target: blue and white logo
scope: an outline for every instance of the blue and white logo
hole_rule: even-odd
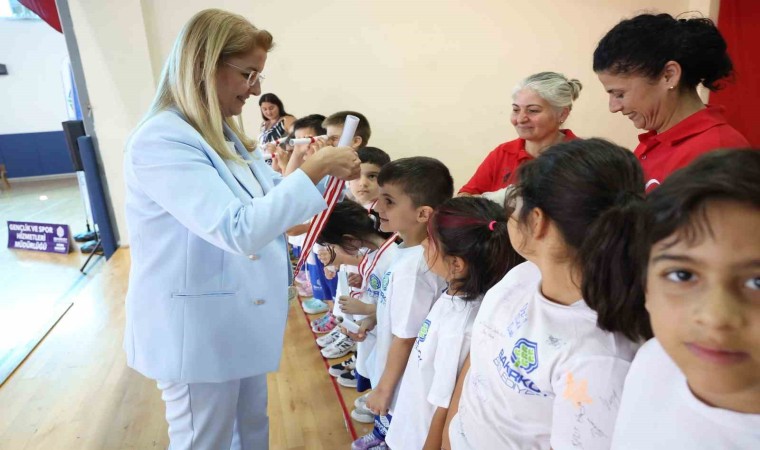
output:
[[[537,347],[536,343],[521,337],[515,344],[512,351],[510,360],[516,368],[523,369],[526,373],[530,373],[536,369],[539,365]]]

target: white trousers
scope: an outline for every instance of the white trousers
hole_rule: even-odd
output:
[[[220,383],[189,383],[158,382],[158,387],[162,392],[162,398],[166,405],[166,419],[168,423],[170,443],[169,450],[267,450],[269,446],[269,421],[267,413],[267,391],[266,374]]]

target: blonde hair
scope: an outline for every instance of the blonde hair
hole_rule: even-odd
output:
[[[207,142],[223,159],[243,161],[241,157],[226,145],[223,129],[223,122],[228,125],[250,152],[256,148],[255,141],[245,136],[241,120],[223,117],[217,94],[216,83],[216,73],[224,58],[245,53],[257,48],[269,51],[273,46],[273,37],[268,31],[258,29],[242,16],[218,9],[206,9],[193,16],[179,34],[163,69],[156,94],[144,122],[156,114],[171,108],[178,109]]]
[[[576,79],[568,79],[562,74],[554,72],[541,72],[532,75],[519,82],[513,91],[513,96],[522,90],[527,88],[534,91],[556,109],[560,110],[566,107],[572,109],[573,101],[577,99],[582,88],[581,82]]]

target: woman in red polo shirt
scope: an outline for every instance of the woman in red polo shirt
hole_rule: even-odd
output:
[[[712,91],[719,89],[721,81],[733,74],[733,66],[726,50],[726,42],[713,22],[705,18],[677,19],[667,14],[644,14],[624,20],[611,29],[600,41],[594,53],[593,69],[609,95],[609,108],[612,113],[620,112],[631,120],[636,128],[648,131],[638,136],[640,143],[634,152],[643,167],[648,191],[658,185],[672,172],[688,164],[699,155],[715,149],[749,147],[748,141],[724,119],[722,107],[703,104],[697,92],[699,84]]]
[[[520,164],[535,157],[546,148],[556,143],[576,138],[570,129],[560,129],[572,110],[573,101],[577,99],[582,86],[577,79],[568,80],[564,75],[553,72],[542,72],[530,76],[519,83],[514,89],[511,122],[518,134],[518,139],[501,144],[492,151],[481,164],[467,184],[460,189],[459,195],[479,195],[499,191],[513,183],[513,175]]]

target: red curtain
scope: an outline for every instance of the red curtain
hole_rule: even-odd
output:
[[[710,94],[710,103],[725,106],[727,121],[745,136],[754,147],[760,146],[760,113],[757,108],[760,103],[760,54],[758,47],[760,38],[760,0],[722,0],[720,6],[718,26],[728,45],[728,52],[733,62],[736,73],[735,83],[728,83],[724,89]]]
[[[56,30],[62,33],[62,30],[55,0],[18,0],[20,4],[29,9],[39,16],[43,20]]]

